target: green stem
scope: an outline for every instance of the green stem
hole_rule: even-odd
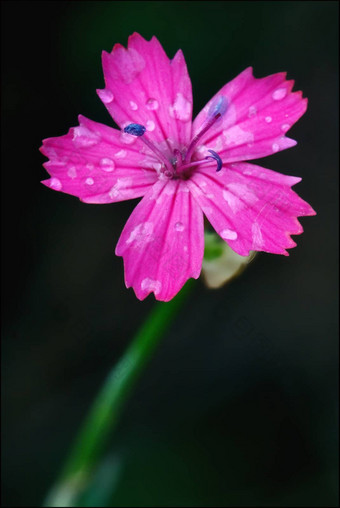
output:
[[[43,506],[56,507],[75,506],[78,498],[88,484],[90,478],[100,458],[107,441],[118,422],[122,409],[138,378],[163,334],[167,331],[169,325],[179,309],[193,284],[193,280],[189,280],[177,296],[169,302],[156,304],[148,318],[137,333],[131,344],[117,364],[110,372],[78,434],[70,454],[63,469],[59,480],[49,493]]]

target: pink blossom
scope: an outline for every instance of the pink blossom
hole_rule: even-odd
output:
[[[296,217],[316,214],[314,210],[290,188],[302,179],[284,175],[245,161],[266,156],[295,145],[285,134],[306,111],[307,101],[300,92],[292,92],[293,81],[286,81],[286,73],[277,73],[261,79],[255,79],[249,67],[218,91],[192,122],[192,87],[181,49],[170,61],[155,36],[149,42],[136,33],[129,38],[127,49],[117,43],[111,53],[103,52],[105,88],[97,93],[121,131],[79,116],[79,124],[63,136],[45,139],[41,151],[50,160],[43,164],[51,178],[42,182],[50,188],[76,196],[85,203],[109,203],[142,197],[126,223],[116,247],[116,254],[124,259],[126,287],[133,287],[138,298],[142,300],[152,291],[158,300],[167,301],[171,300],[190,277],[198,278],[201,271],[204,247],[203,214],[216,231],[236,253],[246,257],[251,250],[288,255],[287,249],[296,246],[290,235],[300,234],[303,230]]]

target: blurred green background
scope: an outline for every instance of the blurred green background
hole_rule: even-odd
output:
[[[105,376],[128,345],[134,333],[155,302],[152,296],[142,303],[124,286],[122,260],[114,255],[114,245],[136,201],[104,206],[83,204],[75,198],[45,189],[39,182],[46,177],[38,149],[43,138],[60,135],[76,124],[79,113],[112,126],[112,121],[94,90],[103,87],[100,51],[110,51],[115,42],[126,44],[128,36],[136,30],[146,38],[156,35],[171,58],[180,47],[184,52],[193,84],[195,114],[221,86],[251,64],[257,78],[284,70],[309,99],[309,111],[290,132],[299,145],[260,162],[265,167],[304,178],[294,189],[315,208],[319,215],[301,220],[305,230],[288,258],[261,253],[241,277],[218,291],[209,291],[200,282],[161,344],[129,402],[95,478],[82,502],[85,506],[338,506],[337,306],[338,302],[338,2],[119,2],[6,2],[2,2],[2,119],[3,290],[2,506],[39,506],[60,469],[73,438]]]

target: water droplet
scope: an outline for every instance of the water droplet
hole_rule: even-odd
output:
[[[216,146],[215,144],[214,150],[217,152],[221,151],[223,147],[223,141],[222,136],[218,136],[220,137],[217,137],[216,142]]]
[[[91,163],[87,163],[86,166],[87,169],[91,171],[94,169],[94,164]]]
[[[198,145],[195,151],[196,152],[202,157],[208,155],[209,155],[208,148],[207,146],[203,145]]]
[[[130,188],[132,187],[133,183],[131,178],[127,177],[128,178],[118,178],[115,185],[112,187],[109,193],[110,198],[113,199],[120,195],[123,196],[128,197],[129,195]]]
[[[52,177],[50,180],[49,184],[50,188],[54,189],[55,190],[61,190],[62,188],[62,184],[60,180],[58,178]]]
[[[110,198],[113,199],[118,196],[119,196],[120,193],[119,186],[116,185],[112,187],[109,193]]]
[[[223,193],[223,197],[227,202],[230,208],[233,213],[236,213],[245,206],[243,202],[235,195],[231,192],[226,189],[224,189],[222,195]]]
[[[192,106],[190,101],[187,100],[181,93],[177,93],[176,98],[172,106],[169,106],[169,113],[172,118],[175,118],[182,121],[187,121],[191,119]]]
[[[278,144],[276,143],[275,142],[272,146],[273,153],[274,152],[280,151],[279,150],[280,148]]]
[[[249,107],[248,113],[248,117],[252,117],[256,115],[257,113],[257,108],[254,106],[250,106],[252,107]]]
[[[86,179],[85,182],[86,184],[91,186],[92,184],[93,186],[94,182],[93,178],[90,178],[90,177]]]
[[[135,142],[138,138],[137,137],[130,134],[126,133],[122,131],[120,137],[122,143],[127,144],[131,144]]]
[[[111,172],[115,169],[115,165],[113,160],[109,158],[102,158],[100,161],[100,165],[101,169],[107,172]]]
[[[181,232],[185,229],[184,224],[180,222],[177,222],[174,227],[176,231]]]
[[[152,292],[153,291],[155,295],[159,294],[159,293],[161,290],[162,285],[160,281],[151,279],[150,278],[146,278],[142,280],[141,285],[141,289],[143,290]]]
[[[155,128],[155,124],[152,120],[148,120],[146,123],[146,129],[147,131],[152,132]]]
[[[144,169],[155,169],[157,172],[161,170],[162,166],[162,164],[152,159],[147,158],[147,159],[142,160],[139,162],[139,166],[140,166]]]
[[[255,250],[260,250],[263,246],[263,238],[261,229],[258,223],[256,221],[252,226],[252,248]]]
[[[66,174],[72,179],[76,178],[77,176],[76,168],[74,166],[70,167]]]
[[[91,131],[86,127],[82,125],[81,126],[75,127],[73,130],[73,136],[72,140],[77,147],[89,147],[93,146],[99,142],[100,138],[98,135]]]
[[[124,151],[123,149],[119,151],[115,154],[116,159],[117,158],[122,158],[126,157],[127,153],[125,149]]]
[[[273,92],[272,97],[275,100],[280,100],[284,98],[286,96],[287,92],[286,88],[279,88]]]
[[[272,117],[271,116],[267,116],[266,115],[265,120],[267,123],[271,123],[272,121]]]
[[[130,101],[130,105],[131,109],[135,111],[136,110],[138,109],[138,105],[133,101]]]
[[[153,98],[149,98],[146,103],[146,108],[150,110],[157,110],[159,106],[159,104],[157,100]]]
[[[281,130],[284,132],[286,132],[288,129],[289,131],[290,125],[288,124],[284,124],[281,126]]]
[[[226,144],[231,146],[236,145],[238,145],[246,143],[250,143],[254,141],[254,136],[253,132],[248,131],[244,130],[237,125],[234,125],[234,126],[222,131],[222,133],[225,138]]]
[[[142,55],[138,51],[131,47],[127,49],[123,47],[117,45],[113,50],[114,51],[110,54],[114,56],[116,65],[110,69],[111,74],[114,80],[122,81],[127,84],[131,84],[144,68],[146,63]]]
[[[59,160],[52,160],[48,161],[48,163],[49,167],[50,165],[64,167],[66,164],[66,162]]]
[[[221,231],[220,236],[225,240],[236,240],[238,236],[237,232],[229,229],[225,229]]]
[[[153,170],[154,168],[158,173],[161,170],[162,166],[162,164],[157,162],[151,162],[151,166]]]
[[[106,89],[102,89],[97,91],[98,95],[102,101],[103,103],[108,104],[112,102],[114,100],[114,96],[111,91],[110,91]]]
[[[127,244],[131,244],[133,241],[138,247],[146,243],[153,241],[154,237],[153,235],[154,225],[152,222],[144,222],[146,223],[141,223],[134,227],[130,234],[128,239],[126,241]]]

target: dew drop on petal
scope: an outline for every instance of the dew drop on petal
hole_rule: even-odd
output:
[[[249,176],[253,174],[253,171],[251,169],[247,169],[243,171],[243,174]]]
[[[152,162],[151,164],[152,169],[155,169],[158,173],[161,170],[162,166],[162,164],[157,162]]]
[[[257,110],[255,106],[250,106],[248,112],[248,116],[249,118],[253,117],[257,114]]]
[[[286,96],[287,92],[286,88],[279,88],[273,92],[272,97],[275,100],[280,100],[284,98]]]
[[[182,121],[187,121],[191,119],[191,114],[192,110],[191,106],[191,102],[186,99],[181,93],[177,93],[176,98],[173,104],[174,105],[169,106],[169,113],[172,118],[175,118]]]
[[[202,157],[209,155],[208,148],[208,147],[204,145],[200,145],[196,148],[195,152],[199,154]]]
[[[152,120],[148,120],[146,123],[146,129],[147,131],[152,132],[155,128],[155,124]]]
[[[217,152],[221,151],[223,147],[223,145],[222,136],[218,136],[220,137],[217,137],[216,144],[214,147],[214,150]]]
[[[126,150],[123,149],[119,151],[115,154],[115,157],[120,159],[121,158],[125,158],[127,154]]]
[[[270,116],[266,116],[265,119],[266,123],[271,123],[272,121],[272,117]]]
[[[138,246],[139,246],[152,241],[153,239],[153,232],[154,226],[152,222],[145,222],[137,225],[131,232],[126,242],[127,244],[131,244],[133,242]]]
[[[113,199],[119,195],[120,193],[119,189],[115,186],[113,186],[109,192],[109,196],[112,200]]]
[[[114,99],[112,92],[106,89],[101,89],[103,90],[98,90],[98,95],[102,101],[103,103],[107,104],[111,103]]]
[[[71,179],[73,179],[77,177],[77,172],[75,167],[73,166],[72,166],[68,169],[67,174]]]
[[[244,207],[244,205],[242,201],[236,196],[231,192],[225,189],[224,189],[222,195],[223,193],[223,197],[227,202],[233,213],[237,213],[238,211]]]
[[[263,246],[263,238],[260,226],[259,225],[256,221],[252,226],[252,247],[254,250],[258,250],[262,248]]]
[[[220,236],[225,240],[236,240],[238,236],[237,232],[229,229],[225,229],[221,231]]]
[[[113,160],[109,158],[102,158],[100,161],[100,165],[101,169],[107,172],[111,172],[115,169],[115,165]]]
[[[150,110],[157,110],[159,106],[159,104],[157,100],[153,98],[149,98],[146,103],[146,108]]]
[[[176,231],[181,232],[184,230],[184,224],[181,222],[177,222],[174,227]]]
[[[132,83],[144,68],[146,63],[141,53],[131,47],[127,49],[117,45],[113,50],[112,54],[114,54],[116,61],[116,67],[111,68],[111,74],[114,79],[122,82],[128,84]]]
[[[75,127],[73,130],[73,136],[72,140],[77,147],[89,147],[93,146],[99,142],[100,138],[98,135],[88,129],[88,128],[81,125],[82,126]]]
[[[48,162],[54,165],[54,166],[58,166],[63,167],[66,165],[66,162],[58,160],[54,160],[52,161],[52,160]]]
[[[288,129],[289,131],[290,125],[288,124],[284,124],[281,126],[281,130],[284,132],[286,132]]]
[[[141,289],[147,291],[153,291],[157,296],[161,290],[162,285],[160,281],[151,279],[150,278],[146,278],[142,280],[141,285]]]
[[[136,110],[138,109],[138,105],[133,101],[130,101],[130,105],[131,109],[135,111]]]
[[[121,142],[125,144],[130,144],[134,143],[137,139],[137,137],[130,134],[126,133],[122,131],[120,137]]]
[[[87,163],[86,166],[87,169],[91,171],[94,169],[94,164],[91,163]]]
[[[58,178],[52,177],[49,183],[50,188],[54,189],[55,190],[61,190],[62,188],[62,184],[60,180]]]
[[[272,146],[273,153],[274,152],[280,151],[279,150],[280,148],[278,144],[276,143],[275,142]]]
[[[85,182],[86,184],[91,186],[92,184],[93,186],[94,182],[93,178],[90,177],[86,179]]]
[[[129,187],[133,186],[132,185],[132,179],[128,177],[126,178],[118,178],[115,185],[112,187],[109,193],[109,198],[113,199],[120,195],[123,196],[124,194],[125,198],[128,195],[129,191]]]

